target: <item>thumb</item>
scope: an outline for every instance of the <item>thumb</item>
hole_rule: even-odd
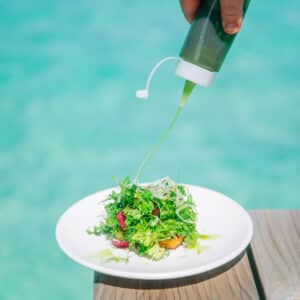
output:
[[[225,32],[229,34],[234,34],[238,32],[240,28],[242,23],[243,11],[243,0],[220,0],[221,6],[221,12],[223,27]]]

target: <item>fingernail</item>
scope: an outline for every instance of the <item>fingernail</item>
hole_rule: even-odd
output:
[[[238,32],[239,30],[239,24],[235,23],[230,23],[228,24],[224,24],[224,28],[225,32],[229,33],[230,34],[234,34]]]
[[[189,23],[192,23],[194,18],[193,16],[188,16],[187,19]]]

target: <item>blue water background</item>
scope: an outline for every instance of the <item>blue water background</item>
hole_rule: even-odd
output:
[[[122,178],[126,175],[133,176],[140,161],[159,134],[167,125],[175,111],[183,84],[182,80],[174,76],[174,62],[163,66],[153,81],[150,101],[137,100],[134,95],[136,89],[144,86],[147,74],[155,62],[165,56],[178,54],[188,27],[182,16],[177,1],[100,1],[90,0],[64,1],[10,0],[0,2],[0,258],[1,263],[0,282],[0,299],[90,299],[92,295],[92,272],[83,268],[66,258],[57,247],[54,236],[55,224],[60,214],[71,204],[86,195],[113,185],[112,176]],[[143,173],[142,180],[148,181],[169,175],[176,181],[201,185],[223,192],[249,209],[278,208],[299,208],[300,180],[300,102],[299,75],[300,64],[299,1],[293,0],[277,2],[267,0],[252,2],[243,28],[227,58],[214,85],[210,89],[196,88],[169,139],[160,149]]]

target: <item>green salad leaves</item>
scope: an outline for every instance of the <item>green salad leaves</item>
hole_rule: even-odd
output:
[[[128,248],[139,255],[154,260],[159,260],[165,257],[169,253],[169,249],[174,249],[182,244],[185,248],[197,249],[197,240],[201,237],[196,228],[196,217],[195,206],[192,196],[183,185],[176,184],[169,178],[164,178],[158,181],[148,185],[139,185],[132,183],[128,177],[120,184],[120,191],[113,191],[106,200],[105,210],[107,215],[105,220],[93,229],[86,231],[90,234],[99,235],[103,234],[112,241],[112,245],[118,248]]]

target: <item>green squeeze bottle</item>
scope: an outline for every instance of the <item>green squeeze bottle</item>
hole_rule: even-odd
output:
[[[235,38],[236,34],[232,35],[225,33],[222,26],[220,3],[220,0],[201,0],[200,5],[198,9],[182,48],[180,54],[181,59],[178,64],[175,73],[179,76],[195,84],[207,87],[211,84],[217,73],[220,69],[223,62]],[[250,0],[244,0],[243,14],[244,16],[248,7]]]
[[[207,88],[213,81],[217,73],[220,69],[225,58],[237,34],[227,34],[223,29],[221,15],[220,0],[201,0],[200,5],[197,11],[180,53],[180,57],[166,57],[156,64],[149,76],[147,82],[146,89],[137,91],[135,95],[139,98],[146,99],[149,97],[149,88],[151,79],[161,64],[171,60],[179,60],[176,69],[175,74],[180,77],[186,79],[186,81],[180,104],[182,107],[196,84]],[[244,0],[243,15],[244,16],[251,0]]]

